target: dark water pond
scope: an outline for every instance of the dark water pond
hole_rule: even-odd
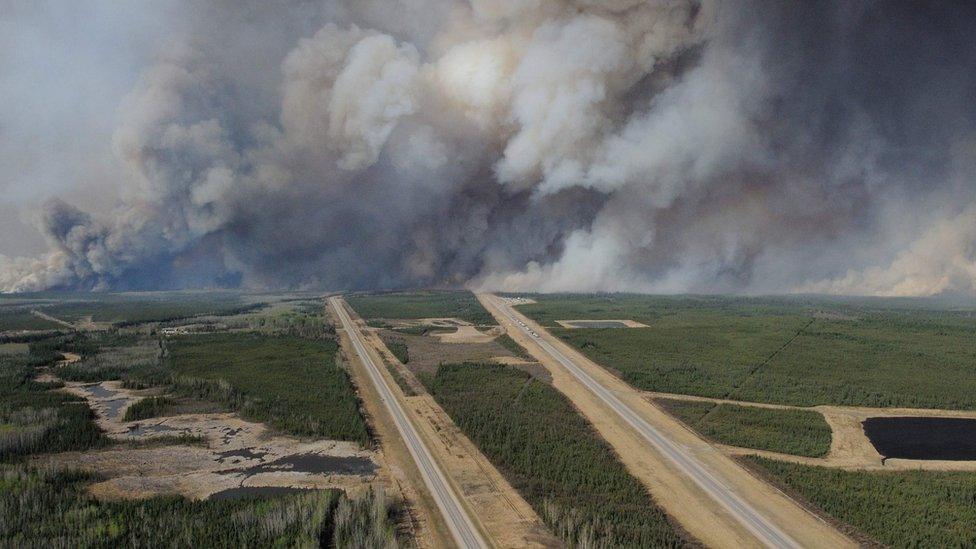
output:
[[[126,405],[127,401],[126,399],[115,399],[117,400],[103,401],[106,408],[106,414],[109,419],[113,419],[117,418],[122,408]]]
[[[311,489],[287,487],[279,487],[261,486],[255,487],[250,486],[229,489],[217,492],[208,497],[212,500],[229,500],[263,496],[275,496],[311,492],[316,490]]]
[[[618,321],[595,320],[593,321],[579,321],[567,322],[567,324],[577,328],[626,328],[628,327],[626,323]]]
[[[893,458],[931,460],[976,460],[976,419],[935,417],[877,417],[868,419],[863,422],[865,433],[879,453],[886,458]]]

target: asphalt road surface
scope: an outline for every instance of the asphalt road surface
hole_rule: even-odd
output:
[[[344,300],[331,296],[330,300],[360,359],[364,365],[386,408],[392,417],[400,434],[423,477],[424,481],[442,514],[458,546],[467,549],[486,548],[487,545],[474,523],[424,443],[366,349],[362,336],[344,308]]]
[[[680,470],[691,478],[697,485],[722,506],[765,545],[778,548],[797,548],[802,546],[739,497],[701,463],[661,433],[621,401],[609,390],[594,379],[562,352],[525,323],[503,299],[490,294],[487,299],[505,318],[531,338],[547,353],[570,372],[594,394],[622,418]]]

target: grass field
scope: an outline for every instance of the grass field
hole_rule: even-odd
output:
[[[39,317],[31,313],[30,309],[18,307],[0,307],[0,332],[5,331],[34,330],[52,330],[65,329],[62,325]]]
[[[701,434],[723,444],[819,458],[829,452],[832,437],[830,428],[820,413],[806,410],[773,409],[672,399],[656,399],[667,411]]]
[[[495,364],[454,364],[441,366],[435,375],[425,376],[424,383],[453,420],[480,448],[542,517],[553,532],[572,547],[674,547],[688,544],[638,481],[628,473],[609,446],[576,411],[568,400],[551,387],[532,378],[525,372]]]
[[[472,293],[467,291],[441,292],[430,291],[424,292],[369,294],[351,295],[346,298],[350,306],[363,318],[368,320],[381,318],[394,319],[443,318],[448,317],[458,318],[476,325],[491,325],[496,324],[493,318],[481,305]]]
[[[0,343],[0,355],[20,355],[25,354],[29,351],[29,347],[27,343]]]
[[[976,409],[976,377],[971,374],[976,360],[976,313],[971,310],[950,311],[924,308],[925,302],[893,300],[849,300],[798,298],[663,297],[627,295],[535,296],[539,303],[519,306],[520,311],[548,326],[557,335],[599,363],[617,371],[625,381],[641,389],[703,396],[800,405],[834,404],[843,405],[927,407]],[[594,319],[630,318],[651,326],[637,329],[566,329],[553,327],[555,319]]]
[[[976,547],[976,473],[920,471],[902,472],[857,472],[788,463],[749,457],[746,462],[766,473],[787,488],[799,494],[827,515],[851,526],[884,545],[897,548],[950,547]]]
[[[169,341],[169,354],[166,363],[176,383],[178,391],[196,397],[215,400],[238,409],[246,418],[265,422],[285,432],[301,436],[317,436],[368,443],[366,424],[361,416],[355,390],[346,372],[333,361],[339,346],[332,340],[310,340],[293,336],[273,336],[251,333],[227,333],[181,337]]]

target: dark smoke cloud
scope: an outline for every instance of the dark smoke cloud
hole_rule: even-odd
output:
[[[601,0],[427,0],[328,2],[280,0],[276,2],[215,2],[199,8],[175,2],[172,31],[119,107],[111,148],[122,169],[120,204],[110,215],[89,215],[64,201],[52,201],[35,217],[52,250],[41,258],[0,259],[0,288],[11,291],[58,288],[116,289],[203,286],[370,288],[427,285],[464,285],[496,289],[751,292],[799,291],[909,295],[954,292],[976,294],[976,41],[976,7],[968,3],[818,3]]]

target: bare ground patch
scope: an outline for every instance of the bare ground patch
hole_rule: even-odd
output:
[[[558,320],[555,322],[564,328],[571,329],[594,328],[647,328],[648,325],[629,319],[576,319],[574,320]]]
[[[417,335],[394,332],[377,329],[377,333],[384,333],[390,336],[394,335],[405,342],[409,350],[410,360],[406,367],[415,374],[426,373],[434,373],[440,364],[464,362],[488,362],[498,357],[508,357],[517,358],[509,350],[494,341],[493,337],[487,341],[474,343],[460,342],[447,344],[442,342],[440,338],[424,335]]]
[[[185,414],[128,422],[122,421],[125,409],[154,391],[138,391],[122,388],[120,382],[104,382],[96,384],[67,383],[64,390],[84,398],[96,412],[98,425],[113,439],[120,442],[143,443],[180,437],[203,441],[202,445],[177,444],[117,447],[102,451],[76,452],[41,456],[34,461],[42,465],[89,470],[110,478],[92,485],[92,493],[97,497],[110,499],[139,498],[165,494],[177,494],[200,500],[223,490],[247,487],[340,488],[353,493],[365,490],[377,477],[377,454],[352,442],[324,440],[303,440],[274,434],[263,424],[246,421],[231,413],[205,413]]]

